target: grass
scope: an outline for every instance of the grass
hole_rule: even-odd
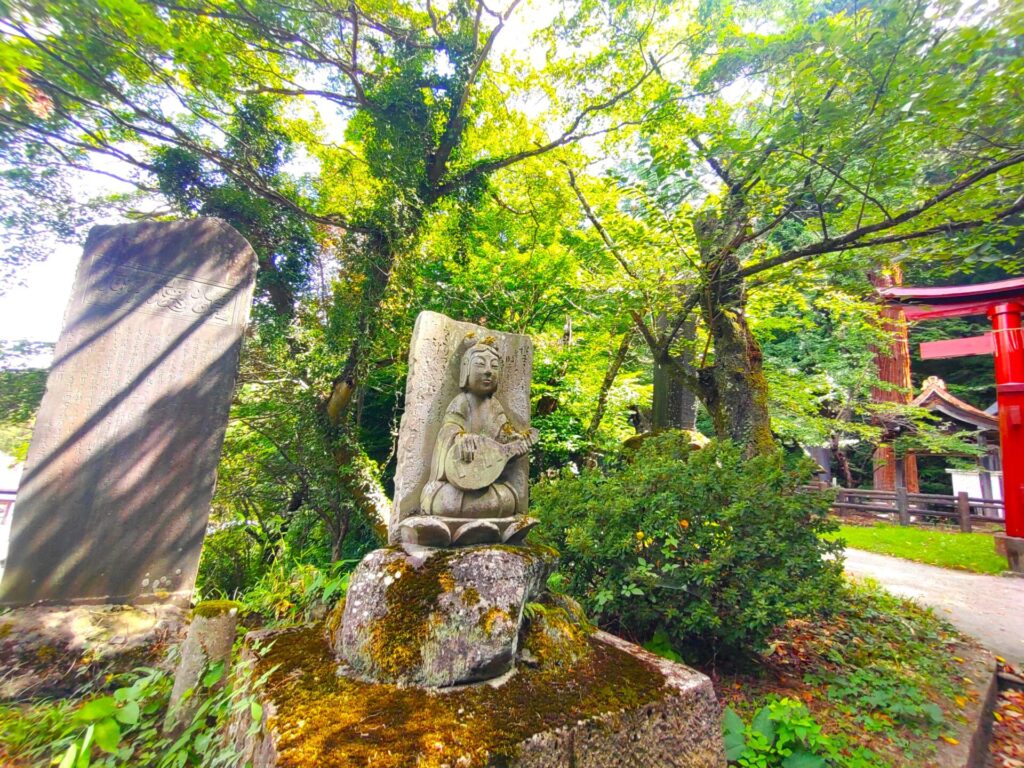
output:
[[[952,532],[909,526],[898,526],[881,523],[870,526],[841,525],[839,532],[829,538],[843,538],[850,547],[938,566],[987,574],[999,574],[1007,570],[1007,559],[995,553],[993,537],[989,534]]]

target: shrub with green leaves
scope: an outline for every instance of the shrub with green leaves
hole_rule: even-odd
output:
[[[190,721],[177,732],[166,734],[162,728],[174,676],[156,668],[137,668],[110,681],[110,690],[101,692],[79,691],[73,698],[20,705],[0,705],[0,765],[55,766],[62,768],[214,768],[238,765],[238,758],[233,745],[223,738],[227,724],[239,712],[247,708],[257,728],[262,708],[248,692],[265,683],[265,676],[252,680],[251,664],[235,664],[231,680],[225,688],[216,687],[225,672],[219,663],[206,670],[194,694],[204,697]]]
[[[699,451],[691,448],[685,435],[668,432],[646,440],[637,453],[625,455],[615,469],[584,471],[580,476],[539,483],[532,491],[531,508],[542,519],[541,534],[562,553],[561,568],[565,586],[601,625],[642,642],[658,634],[692,661],[744,655],[762,648],[770,632],[787,619],[831,606],[842,586],[840,545],[819,538],[835,526],[828,519],[829,500],[824,494],[800,490],[812,478],[813,466],[805,460],[788,461],[781,453],[747,459],[734,444],[714,442]]]

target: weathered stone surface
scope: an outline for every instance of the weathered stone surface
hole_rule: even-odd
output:
[[[539,733],[522,742],[511,768],[636,768],[725,766],[719,708],[709,679],[689,668],[663,659],[607,633],[598,632],[597,640],[638,658],[659,671],[665,678],[666,695],[659,701],[602,714],[559,728]]]
[[[276,666],[263,687],[251,693],[262,703],[262,727],[250,730],[249,707],[238,713],[231,730],[242,762],[250,761],[254,768],[294,767],[343,768],[372,765],[376,768],[484,768],[723,768],[725,764],[719,710],[711,682],[694,670],[662,659],[603,632],[589,636],[590,653],[574,663],[518,667],[515,673],[501,681],[438,690],[375,684],[336,674],[331,654],[318,627],[257,633],[246,652],[259,675]],[[260,656],[251,649],[256,640],[264,650]]]
[[[1006,557],[1007,559],[1010,572],[1018,574],[1024,574],[1024,538],[1007,536],[1005,533],[996,533],[994,538],[995,540],[995,549],[997,553]]]
[[[228,678],[232,649],[235,638],[240,603],[232,601],[206,601],[197,605],[193,613],[186,638],[181,647],[180,656],[169,701],[164,726],[165,731],[172,732],[189,724],[203,699],[199,684],[204,674],[213,665],[220,662],[223,673],[215,687],[222,687]]]
[[[421,510],[421,495],[431,476],[433,460],[435,475],[443,472],[444,457],[434,456],[446,413],[452,413],[456,400],[466,389],[464,362],[465,353],[483,342],[497,353],[496,390],[490,393],[515,433],[507,436],[510,441],[518,434],[527,439],[530,413],[530,387],[533,347],[529,336],[495,332],[474,324],[456,321],[434,312],[422,312],[417,319],[411,342],[404,411],[400,427],[393,511],[390,524],[390,541],[395,544],[403,540],[402,520],[423,514],[444,514],[446,519],[461,516],[437,511],[452,505],[441,493],[434,501],[437,510]],[[522,455],[509,459],[500,481],[509,487],[509,492],[500,491],[488,509],[473,512],[471,503],[461,515],[467,518],[505,518],[505,527],[495,522],[499,541],[511,514],[522,516],[526,513],[528,496],[528,458]],[[463,413],[467,421],[479,425],[465,430],[471,434],[494,420]],[[424,532],[432,546],[445,546],[429,525],[424,523]],[[451,535],[459,528],[452,522],[444,522]],[[478,449],[482,456],[486,449],[482,444]]]
[[[94,227],[87,241],[37,420],[14,514],[7,565],[0,584],[0,606],[37,602],[129,602],[188,598],[194,583],[237,366],[238,354],[254,285],[255,253],[236,231],[218,219],[204,218],[189,221]]]
[[[376,550],[368,555],[353,573],[339,625],[332,632],[331,642],[337,654],[357,675],[375,681],[439,687],[496,677],[512,668],[526,603],[537,599],[557,561],[556,553],[545,548],[483,546],[452,550],[422,550],[412,555],[398,548]]]

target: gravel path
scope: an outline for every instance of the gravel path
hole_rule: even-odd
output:
[[[845,568],[848,573],[858,576],[868,576],[876,580],[893,593],[932,607],[960,630],[976,638],[985,646],[1019,668],[1024,659],[1024,578],[992,576],[947,569],[853,549],[847,549]]]

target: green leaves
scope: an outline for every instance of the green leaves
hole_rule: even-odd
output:
[[[831,602],[841,589],[840,565],[821,556],[838,550],[838,545],[822,543],[817,536],[833,527],[827,520],[828,498],[796,491],[805,478],[806,465],[789,468],[778,454],[745,461],[735,445],[715,443],[697,451],[691,448],[687,434],[669,432],[646,439],[640,449],[609,460],[607,470],[584,470],[580,475],[536,484],[531,493],[531,507],[544,524],[538,528],[562,554],[561,569],[567,590],[607,626],[628,626],[636,636],[660,641],[690,661],[759,650],[774,627],[790,617],[809,613]]]
[[[746,749],[745,726],[742,720],[731,708],[727,708],[724,713],[723,718],[724,744],[727,761],[736,762]]]
[[[87,723],[92,722],[113,716],[118,708],[118,702],[111,696],[105,696],[88,701],[76,714],[76,718]]]
[[[727,760],[732,764],[746,768],[823,768],[831,764],[828,758],[839,758],[839,745],[823,734],[804,704],[787,698],[772,698],[754,716],[749,726],[745,726],[742,720],[731,708],[727,708],[723,716],[723,736]]]

